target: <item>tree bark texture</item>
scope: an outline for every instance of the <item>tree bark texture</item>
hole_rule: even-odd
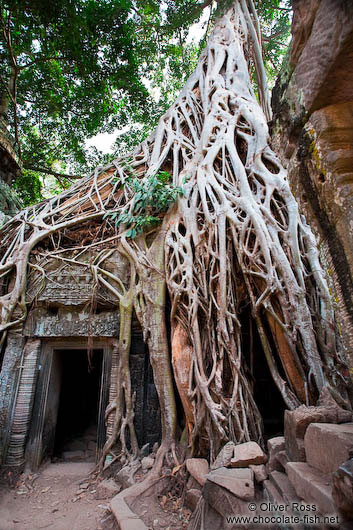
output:
[[[285,170],[270,147],[267,120],[270,116],[269,102],[261,56],[261,38],[252,0],[238,0],[217,23],[195,70],[177,100],[161,119],[154,134],[137,147],[133,154],[96,171],[60,195],[18,214],[2,231],[0,276],[14,278],[10,289],[4,286],[0,302],[3,333],[26,318],[25,294],[28,272],[45,275],[45,258],[49,255],[81,265],[80,256],[87,248],[97,249],[87,267],[93,271],[97,283],[106,286],[120,302],[121,326],[118,350],[119,360],[115,369],[117,386],[106,415],[110,429],[102,461],[120,437],[124,458],[136,458],[137,448],[133,425],[133,403],[128,366],[132,309],[140,320],[148,347],[161,409],[163,438],[157,462],[160,467],[168,451],[178,460],[174,449],[177,433],[177,417],[173,383],[174,378],[181,398],[190,449],[194,455],[207,455],[213,460],[222,444],[231,439],[238,443],[252,439],[262,441],[262,419],[254,399],[249,362],[245,355],[244,335],[239,316],[245,307],[250,307],[252,324],[256,329],[272,376],[288,408],[292,409],[302,403],[313,404],[323,386],[328,385],[335,396],[345,401],[346,382],[342,375],[343,360],[337,347],[332,306],[313,234],[301,215],[289,187]],[[174,185],[183,186],[185,193],[164,217],[161,225],[129,240],[125,226],[116,227],[107,213],[133,212],[134,192],[127,178],[132,175],[145,180],[162,170],[170,172]],[[64,236],[84,224],[98,220],[103,224],[99,238],[71,248],[63,247]],[[115,246],[130,265],[130,277],[118,278],[105,268],[105,260]],[[260,107],[250,81],[249,66],[254,63],[258,79]],[[166,311],[166,293],[170,298],[170,313]]]

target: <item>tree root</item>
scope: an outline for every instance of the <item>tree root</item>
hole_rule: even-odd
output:
[[[100,463],[101,470],[107,456],[119,439],[124,457],[133,461],[138,455],[129,369],[132,310],[137,313],[148,348],[161,409],[162,443],[157,456],[155,469],[158,474],[170,453],[176,463],[177,416],[173,377],[181,395],[191,452],[214,459],[221,445],[231,438],[237,443],[252,439],[262,442],[262,419],[252,394],[253,347],[249,352],[240,318],[245,307],[250,307],[253,330],[257,329],[271,374],[287,406],[292,409],[302,402],[314,403],[323,386],[327,385],[347,403],[346,382],[342,374],[343,358],[336,343],[332,305],[313,234],[301,216],[287,180],[286,171],[270,148],[265,114],[270,115],[261,57],[258,25],[251,0],[240,0],[218,22],[193,74],[175,103],[161,119],[155,133],[136,148],[133,154],[96,171],[60,195],[19,213],[1,229],[0,260],[2,337],[26,318],[27,268],[31,257],[31,277],[42,274],[35,266],[35,252],[42,257],[57,256],[65,266],[89,266],[95,280],[95,290],[105,287],[120,304],[121,326],[119,340],[115,347],[111,401],[107,409],[108,437]],[[122,224],[117,230],[111,216],[132,211],[135,198],[127,177],[136,175],[146,179],[162,170],[170,172],[175,186],[184,186],[185,194],[165,216],[162,225],[129,240]],[[97,220],[102,224],[85,244],[68,246],[67,242],[73,228]],[[126,278],[114,275],[104,263],[113,247],[131,268]],[[254,50],[263,111],[258,104],[250,81],[248,60]],[[98,251],[90,260],[82,261],[89,251]],[[184,362],[188,368],[188,378],[179,368]],[[172,308],[167,311],[167,290]]]

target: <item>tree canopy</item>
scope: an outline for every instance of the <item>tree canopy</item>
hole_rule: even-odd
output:
[[[126,151],[146,137],[155,126],[159,118],[175,98],[193,69],[217,15],[229,5],[229,0],[219,2],[190,0],[159,2],[155,0],[74,0],[54,0],[49,4],[41,0],[4,0],[1,7],[0,64],[0,111],[3,127],[7,127],[12,134],[23,165],[23,173],[15,184],[25,204],[36,202],[41,198],[42,175],[52,174],[59,181],[59,189],[68,186],[68,176],[80,176],[105,159],[97,149],[85,147],[86,139],[102,132],[110,132],[119,128],[127,131],[119,138],[118,150]],[[266,34],[264,38],[268,69],[273,76],[277,71],[289,30],[290,3],[277,0],[257,0],[257,4]],[[211,8],[204,30],[204,38],[196,45],[187,40],[190,25],[198,20],[206,7]],[[152,97],[151,90],[158,91],[158,97]]]

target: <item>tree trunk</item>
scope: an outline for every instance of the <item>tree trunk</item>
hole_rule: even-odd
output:
[[[253,327],[257,329],[271,374],[287,406],[293,408],[304,402],[313,404],[324,384],[345,397],[345,382],[340,373],[343,361],[336,347],[332,306],[312,233],[301,216],[287,181],[286,172],[270,147],[266,117],[270,114],[261,58],[258,25],[252,1],[238,0],[217,23],[196,68],[176,102],[161,119],[155,133],[140,145],[131,156],[116,161],[79,182],[68,191],[18,215],[2,232],[0,275],[16,274],[15,264],[20,262],[22,275],[31,249],[46,237],[52,236],[50,254],[63,256],[61,235],[88,219],[100,218],[109,235],[99,242],[108,248],[118,240],[118,251],[130,260],[130,286],[104,268],[104,258],[94,268],[97,281],[115,293],[121,305],[129,296],[129,304],[121,306],[123,328],[119,347],[125,361],[117,367],[117,379],[127,393],[131,392],[126,380],[129,337],[128,317],[134,304],[148,346],[161,409],[163,439],[157,462],[159,470],[169,449],[177,461],[174,448],[177,431],[177,418],[173,382],[174,375],[184,409],[190,448],[195,455],[207,455],[213,460],[222,444],[231,439],[238,443],[251,439],[262,441],[262,419],[254,399],[246,350],[246,337],[240,320],[245,308],[250,307]],[[129,239],[124,225],[112,236],[110,216],[134,211],[135,193],[127,177],[137,175],[145,182],[162,170],[170,172],[175,185],[183,186],[185,194],[164,218],[162,225],[145,232],[135,239]],[[14,324],[13,313],[22,298],[26,283],[23,276],[0,300],[5,318],[4,331]],[[259,105],[250,82],[249,66],[252,51],[264,112]],[[114,435],[107,443],[105,454],[122,434],[122,415],[116,412],[112,431]],[[169,341],[166,321],[166,287],[171,301]],[[107,414],[118,410],[116,404],[111,404]],[[70,266],[80,261],[70,254]],[[180,366],[191,370],[187,378]],[[132,437],[130,451],[136,455]],[[127,394],[123,402],[133,403]],[[132,413],[124,418],[131,423]],[[25,319],[25,307],[20,304]]]

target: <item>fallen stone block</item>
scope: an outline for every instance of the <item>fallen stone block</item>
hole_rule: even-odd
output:
[[[202,486],[206,483],[206,476],[209,472],[209,465],[207,459],[197,458],[191,458],[186,460],[186,466],[187,470],[194,479]]]
[[[295,490],[297,496],[305,501],[305,503],[316,505],[319,512],[324,515],[329,514],[335,514],[336,511],[332,496],[332,485],[329,477],[316,469],[303,462],[288,462],[286,468],[288,477]]]
[[[332,494],[335,505],[342,516],[344,520],[353,521],[353,459],[350,459],[344,463],[332,474]]]
[[[253,471],[247,468],[228,468],[222,467],[210,472],[207,476],[207,480],[216,484],[226,489],[242,500],[253,500],[255,495],[254,482],[254,476]]]
[[[270,480],[265,480],[263,484],[264,490],[264,497],[265,501],[269,501],[269,502],[274,504],[281,505],[285,504],[284,500],[280,494],[278,490]]]
[[[250,464],[257,465],[263,464],[267,461],[267,457],[260,447],[256,442],[251,441],[249,442],[243,443],[235,446],[233,456],[229,465],[233,468],[244,468],[250,465]]]
[[[208,504],[224,518],[229,516],[249,513],[248,502],[241,499],[233,494],[228,490],[217,484],[210,481],[207,481],[202,491],[203,497]]]
[[[284,450],[285,448],[285,440],[284,436],[279,436],[271,438],[267,441],[268,453],[269,451],[269,457],[274,456],[279,452]]]
[[[211,466],[211,470],[213,470],[222,467],[229,467],[230,465],[231,460],[233,457],[235,445],[234,442],[230,441],[228,443],[224,445],[213,464]]]
[[[284,434],[286,446],[286,451],[290,461],[306,461],[304,439],[306,430],[311,423],[337,423],[338,416],[337,411],[334,407],[319,406],[319,407],[301,405],[301,406],[292,411],[285,410],[284,421]]]
[[[267,444],[269,456],[268,459],[267,468],[269,473],[275,470],[282,471],[282,466],[277,457],[278,454],[285,449],[285,440],[284,436],[278,436],[280,437],[275,437],[268,440]]]
[[[195,510],[190,519],[188,526],[188,530],[197,530],[201,529],[201,525],[206,530],[224,530],[224,519],[222,515],[218,512],[204,499],[201,500],[202,505],[203,519],[204,523],[201,522],[200,513],[198,510]]]
[[[281,451],[277,453],[276,458],[277,462],[282,466],[282,470],[276,469],[279,471],[285,471],[286,465],[289,461],[288,455],[287,455],[286,451]]]
[[[201,491],[197,489],[191,489],[186,492],[185,500],[185,504],[190,510],[194,511],[202,495]]]
[[[304,440],[307,463],[324,473],[331,473],[337,470],[339,466],[349,459],[353,456],[353,423],[336,425],[337,424],[313,423],[307,429]]]
[[[257,483],[261,483],[265,480],[267,479],[268,475],[266,468],[264,464],[260,464],[262,465],[249,465],[249,468],[253,471],[255,480]]]

